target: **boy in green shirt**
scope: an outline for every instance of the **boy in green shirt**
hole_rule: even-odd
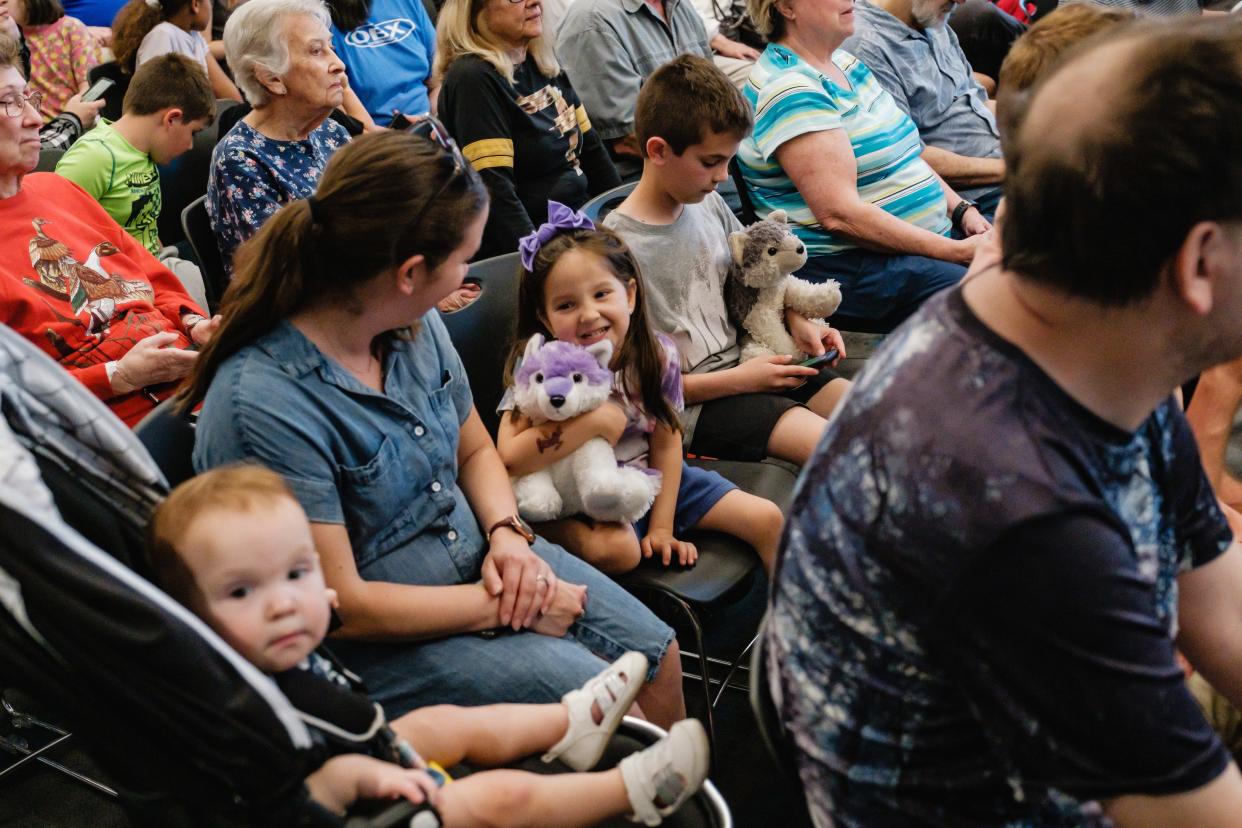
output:
[[[194,134],[214,119],[215,101],[203,68],[181,54],[169,53],[143,63],[135,72],[123,101],[123,116],[113,123],[103,120],[65,153],[56,167],[56,173],[72,180],[98,201],[108,214],[152,254],[162,258],[157,226],[162,200],[157,164],[167,164],[191,148]]]

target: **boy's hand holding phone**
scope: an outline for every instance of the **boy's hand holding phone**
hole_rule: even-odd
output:
[[[798,348],[813,357],[819,356],[835,348],[840,359],[846,357],[846,350],[839,332],[827,325],[807,319],[801,315],[793,312],[786,312],[786,322],[791,336]],[[835,365],[837,360],[830,360],[826,364]]]

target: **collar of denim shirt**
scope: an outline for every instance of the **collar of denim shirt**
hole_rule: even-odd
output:
[[[294,377],[303,377],[316,371],[324,381],[341,387],[351,392],[380,393],[361,383],[345,369],[326,355],[289,320],[285,319],[280,322],[273,331],[264,337],[260,344],[261,349],[271,357],[283,371]],[[390,374],[395,353],[405,344],[402,340],[391,340],[384,358],[384,375],[386,383]]]

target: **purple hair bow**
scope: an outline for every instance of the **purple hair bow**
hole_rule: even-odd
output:
[[[549,200],[548,205],[548,221],[540,225],[537,230],[523,237],[519,243],[520,260],[524,268],[528,272],[532,270],[535,258],[542,246],[563,230],[584,229],[595,229],[594,223],[585,215],[558,202]]]

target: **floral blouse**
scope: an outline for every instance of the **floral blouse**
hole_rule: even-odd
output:
[[[243,121],[239,121],[217,145],[213,154],[208,186],[206,206],[226,270],[231,277],[233,255],[238,246],[257,232],[268,217],[288,202],[313,194],[322,173],[332,155],[350,139],[347,130],[329,118],[302,140],[276,140],[265,136]]]

